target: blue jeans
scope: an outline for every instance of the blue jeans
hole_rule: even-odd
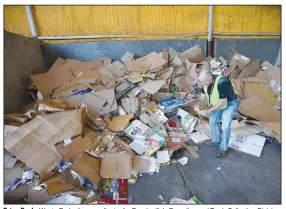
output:
[[[222,109],[212,112],[209,121],[210,126],[211,130],[211,138],[212,142],[217,143],[222,151],[227,151],[231,133],[231,128],[230,128],[234,115],[237,111],[239,107],[240,103],[240,102],[239,98],[236,99],[227,103],[227,107],[224,109]],[[220,128],[219,123],[222,119],[222,135]]]

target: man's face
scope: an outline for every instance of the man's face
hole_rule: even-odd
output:
[[[207,86],[211,84],[213,80],[212,77],[212,76],[207,75],[203,75],[199,77],[199,81],[203,84],[201,85],[206,85]]]

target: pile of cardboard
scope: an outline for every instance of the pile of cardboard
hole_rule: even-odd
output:
[[[258,131],[248,125],[236,124],[236,128],[247,127],[249,131],[246,135],[262,132],[261,127],[271,131],[267,134],[279,139],[277,125],[280,121],[279,110],[274,108],[277,102],[275,96],[279,95],[280,80],[273,72],[278,70],[269,63],[264,63],[261,70],[257,69],[257,60],[249,60],[238,54],[234,54],[229,61],[219,58],[204,58],[201,48],[197,45],[179,54],[172,47],[159,53],[153,52],[143,57],[127,52],[120,61],[112,61],[109,57],[87,62],[59,58],[45,74],[32,75],[28,78],[23,79],[25,86],[36,102],[26,106],[23,114],[5,114],[5,168],[8,173],[17,173],[5,183],[5,195],[7,202],[11,196],[25,199],[29,203],[68,203],[101,204],[105,203],[128,204],[128,183],[135,183],[140,176],[157,172],[160,168],[171,164],[172,153],[185,147],[195,159],[200,157],[193,146],[187,146],[187,141],[191,139],[198,144],[210,139],[208,119],[199,117],[194,110],[194,105],[206,103],[199,90],[201,86],[197,80],[198,72],[202,69],[209,69],[215,74],[221,74],[232,77],[234,73],[239,74],[234,81],[240,89],[240,97],[244,99],[241,104],[240,112],[262,122],[255,121]],[[250,101],[265,109],[254,108]],[[17,191],[22,195],[10,194]],[[23,193],[18,191],[26,187]]]

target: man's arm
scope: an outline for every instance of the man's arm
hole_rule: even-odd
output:
[[[206,115],[214,111],[219,109],[224,106],[227,102],[227,101],[226,97],[225,99],[220,99],[218,103],[212,107],[208,109],[200,111],[199,108],[198,104],[195,108],[195,111],[199,112],[197,113],[201,115]]]
[[[212,107],[206,110],[207,111],[206,115],[207,114],[214,111],[219,109],[225,105],[226,103],[227,105],[227,98],[223,99],[220,99],[218,103]]]

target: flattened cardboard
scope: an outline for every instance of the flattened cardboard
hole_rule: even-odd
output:
[[[143,73],[147,73],[149,70],[151,66],[151,64],[149,60],[148,60],[146,56],[141,58],[140,58],[127,64],[126,68],[128,73],[134,72]]]
[[[142,74],[137,73],[135,74],[131,74],[128,78],[128,80],[134,84],[135,83],[137,83],[143,81],[143,79],[141,75]]]
[[[114,132],[119,132],[123,131],[127,128],[129,124],[129,120],[133,118],[134,116],[134,114],[128,114],[124,115],[118,116],[112,118],[112,120],[109,120],[108,123],[108,129]]]
[[[192,63],[199,63],[203,61],[204,59],[204,57],[201,49],[199,45],[195,45],[197,46],[194,46],[187,50],[182,53],[182,54],[186,55],[187,59]]]
[[[88,110],[87,114],[87,118],[100,129],[103,130],[107,127],[107,123],[96,113],[90,110]]]
[[[88,61],[93,64],[94,64],[94,66],[91,70],[97,71],[104,67],[102,60],[94,60],[92,61]]]
[[[100,73],[98,71],[94,71],[88,70],[80,73],[76,76],[75,77],[71,82],[72,85],[85,84],[92,83],[96,83],[101,77]]]
[[[162,53],[162,57],[166,62],[167,63],[163,66],[166,68],[168,67],[169,59],[169,54],[167,49],[165,49],[160,53]]]
[[[62,173],[57,173],[55,174],[49,179],[45,182],[43,183],[46,187],[46,191],[51,195],[55,195],[55,194],[63,192],[72,190],[81,185],[79,180],[77,179],[73,179],[73,177],[71,175],[70,170],[67,170]]]
[[[180,59],[179,57],[174,57],[170,63],[169,64],[170,67],[174,67],[178,66],[183,65],[183,63]]]
[[[259,79],[260,80],[264,80],[270,82],[271,78],[271,76],[267,73],[269,72],[265,71],[259,70],[260,71],[256,74],[255,78]]]
[[[135,54],[128,52],[127,51],[121,59],[122,63],[124,63],[124,65],[126,65],[133,61],[135,61]]]
[[[94,94],[102,99],[106,100],[107,104],[107,106],[105,110],[103,111],[97,112],[98,114],[103,115],[104,115],[110,112],[117,110],[117,102],[116,102],[114,89],[106,89],[108,90],[98,91],[100,92],[95,92]]]
[[[114,78],[113,74],[106,68],[104,67],[105,68],[101,68],[98,72],[103,76],[107,76],[113,78]]]
[[[247,125],[246,123],[242,122],[238,122],[238,120],[233,120],[231,124],[231,128],[232,132],[243,137],[245,136],[254,135],[256,134],[264,131],[263,127],[260,126],[262,125]]]
[[[101,81],[104,86],[109,89],[110,88],[114,87],[116,85],[116,81],[115,78],[108,76],[104,75],[106,76],[102,76],[101,79]]]
[[[258,135],[254,135],[246,136],[243,137],[234,133],[231,133],[230,141],[229,143],[229,147],[246,153],[253,155],[257,157],[260,157],[262,151],[265,143],[266,138]]]
[[[92,131],[88,131],[83,138],[81,136],[75,137],[77,138],[72,139],[72,143],[69,144],[65,146],[65,145],[66,144],[62,143],[55,145],[57,152],[61,155],[63,160],[65,161],[72,162],[81,154],[89,147],[93,144],[94,144],[96,140],[100,140],[100,138],[98,138],[98,134]]]
[[[97,113],[99,112],[106,102],[106,100],[102,99],[94,94],[95,93],[86,93],[88,94],[81,95],[79,94],[71,97],[67,99],[67,102],[70,108],[76,107],[82,103],[83,103],[87,106],[87,110],[90,110]]]
[[[100,84],[98,84],[93,86],[92,85],[92,89],[97,92],[100,91],[106,90],[108,89],[104,86]]]
[[[193,63],[192,63],[190,67],[187,69],[187,73],[186,74],[191,82],[193,86],[194,85],[195,85],[197,81],[198,77],[197,64]]]
[[[79,76],[81,73],[85,73],[92,70],[93,69],[95,65],[92,63],[87,62],[83,62],[77,61],[77,64],[76,64],[72,66],[71,66],[70,70],[74,76],[75,77]]]
[[[186,70],[189,71],[189,70],[192,66],[193,65],[197,65],[195,63],[191,63],[188,59],[185,54],[181,53],[180,52],[179,57],[183,64]]]
[[[148,173],[149,171],[150,162],[149,159],[147,159],[141,156],[136,155],[133,157],[132,166],[132,170],[137,171],[135,172],[139,172]]]
[[[85,89],[91,88],[91,85],[87,84],[85,85],[77,85],[70,87],[62,88],[55,91],[51,98],[51,99],[62,100],[66,100],[70,97],[81,92],[82,91],[87,90]]]
[[[161,70],[161,71],[157,73],[156,78],[156,79],[160,80],[164,80],[166,81],[170,78],[173,73],[173,68],[171,67],[169,68],[165,68]]]
[[[145,84],[141,86],[141,90],[142,89],[148,93],[151,94],[156,94],[154,93],[158,92],[159,89],[163,87],[162,86],[166,83],[165,82],[164,80],[148,80],[148,81],[144,83]]]
[[[99,188],[101,180],[100,174],[101,160],[90,155],[86,153],[83,153],[81,157],[78,158],[72,166],[72,170],[74,171],[81,176],[87,178],[98,188]]]
[[[244,78],[253,77],[257,74],[260,69],[260,67],[259,60],[257,59],[253,59],[250,64],[247,65],[242,71],[239,75],[238,78],[240,79]]]
[[[281,122],[267,122],[269,123],[264,123],[264,124],[268,130],[272,133],[275,138],[281,143]]]
[[[48,71],[57,71],[58,70],[66,64],[66,60],[61,58],[58,58],[52,66]]]
[[[40,191],[37,191],[33,190],[34,186],[35,186],[34,183],[30,183],[32,184],[28,184],[28,203],[31,204],[40,204],[56,198],[56,196],[54,195],[49,195],[44,189]]]
[[[104,155],[102,162],[100,174],[102,178],[108,178],[125,179],[129,179],[131,176],[132,164],[132,160],[130,155],[126,154],[110,154],[108,153]]]
[[[126,70],[124,65],[120,62],[118,61],[116,61],[112,63],[105,66],[105,70],[106,69],[110,72],[111,72],[113,76],[117,77],[121,77],[125,75],[126,74],[124,74]]]
[[[169,52],[168,50],[169,54],[169,61],[171,61],[174,57],[178,57],[178,52],[174,49],[171,47],[169,47]]]
[[[28,194],[28,185],[24,185],[14,190],[9,191],[4,193],[4,204],[15,204],[15,202],[25,204],[27,203],[23,200]]]
[[[252,96],[248,98],[243,100],[242,99],[240,106],[239,111],[243,114],[251,117],[264,122],[281,122],[281,112],[275,109],[272,105],[268,103],[256,96]]]
[[[182,77],[178,77],[174,79],[173,78],[172,84],[175,84],[177,87],[179,91],[185,91],[186,89],[190,89],[191,85],[191,82],[187,76],[180,76]]]
[[[259,97],[265,101],[273,105],[274,106],[277,102],[277,100],[274,95],[270,87],[269,88],[269,83],[266,81],[260,80],[253,78],[249,78],[247,79],[243,79],[242,84],[242,89],[245,96],[247,98],[255,95]]]
[[[4,173],[3,171],[4,179],[4,183],[3,181],[4,186],[8,186],[10,184],[17,178],[21,178],[23,174],[23,173],[25,170],[25,164],[20,161],[17,161],[13,167],[14,168],[5,168],[3,169]]]
[[[160,55],[154,52],[153,52],[151,53],[146,56],[148,60],[151,64],[150,69],[149,67],[149,71],[151,71],[161,67],[165,67],[163,66],[168,62],[161,57],[160,56]]]
[[[66,85],[72,80],[74,79],[74,77],[69,70],[54,70],[53,71],[49,71],[46,73],[33,75],[29,75],[32,80],[34,84],[40,92],[44,99],[46,99],[52,94],[54,89],[59,88]],[[62,69],[66,64],[61,68]]]
[[[235,67],[230,74],[229,77],[230,80],[234,79],[238,79],[239,76],[242,71],[242,70],[237,67]]]
[[[34,169],[39,173],[45,169],[51,170],[60,163],[61,157],[57,153],[54,144],[67,138],[75,135],[79,135],[82,133],[85,120],[86,109],[84,108],[80,110],[60,112],[42,116],[40,115],[31,121],[23,125],[9,135],[5,140],[5,149],[15,156],[30,167]]]

